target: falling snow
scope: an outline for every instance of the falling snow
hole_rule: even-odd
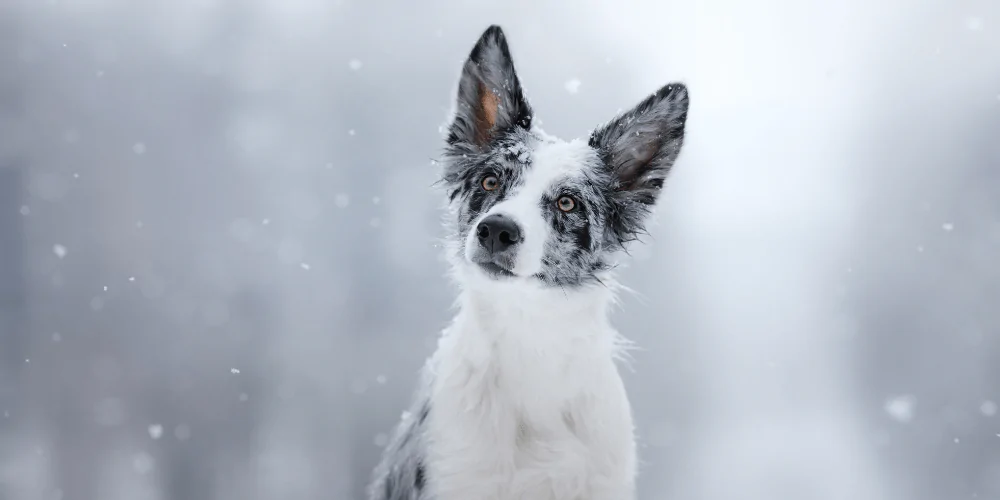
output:
[[[574,78],[565,82],[564,86],[567,91],[571,94],[577,94],[582,83],[579,79]]]
[[[240,370],[237,368],[231,368],[230,371],[230,373],[235,374],[240,374]]]
[[[915,397],[908,395],[901,395],[888,399],[884,405],[884,409],[889,416],[895,420],[902,423],[908,423],[914,418],[916,402]]]
[[[340,208],[345,208],[350,204],[350,199],[348,195],[344,193],[340,193],[335,196],[335,205]]]
[[[992,416],[996,415],[998,408],[997,404],[994,402],[989,400],[985,400],[980,406],[980,410],[983,415],[988,416]]]
[[[942,229],[947,232],[949,232],[953,230],[955,226],[951,223],[945,223],[943,224],[942,225]]]
[[[355,71],[359,70],[362,66],[363,65],[361,61],[357,59],[353,59],[349,61],[348,65],[350,69]]]
[[[163,433],[163,429],[162,425],[156,424],[152,424],[147,429],[150,437],[154,440],[160,439]]]
[[[144,143],[140,142],[135,144],[134,144],[132,148],[133,152],[137,155],[143,155],[146,151],[146,147]]]
[[[66,258],[67,253],[67,248],[64,246],[56,243],[53,247],[53,253],[60,259]]]

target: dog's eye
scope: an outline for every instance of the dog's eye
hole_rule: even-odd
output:
[[[576,201],[572,197],[568,196],[561,196],[557,201],[557,206],[561,211],[565,212],[569,212],[573,211],[576,207]]]
[[[491,191],[495,190],[498,186],[499,182],[496,176],[492,175],[487,175],[489,176],[484,177],[481,183],[483,189],[487,191]]]

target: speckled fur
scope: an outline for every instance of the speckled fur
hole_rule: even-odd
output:
[[[621,250],[639,234],[682,147],[688,104],[687,87],[676,83],[663,87],[629,111],[596,128],[589,138],[565,142],[549,136],[533,125],[533,111],[523,94],[503,32],[494,25],[483,34],[464,65],[444,156],[442,182],[448,198],[447,249],[461,293],[457,318],[443,333],[437,351],[428,362],[416,398],[394,434],[376,471],[369,495],[370,500],[629,500],[634,498],[635,454],[631,412],[615,363],[622,340],[606,319],[616,286],[612,271]],[[498,214],[517,223],[521,236],[513,251],[498,255],[486,251],[476,238],[476,228],[485,217]],[[567,196],[574,201],[572,210],[560,210],[556,201]],[[482,265],[486,261],[504,268],[504,274],[490,273]],[[486,176],[497,178],[496,190],[483,189]]]

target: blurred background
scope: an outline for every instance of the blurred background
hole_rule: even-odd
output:
[[[632,288],[613,320],[641,348],[625,375],[642,441],[640,499],[927,500],[1000,497],[1000,27],[1000,5],[995,0],[681,1],[532,2],[297,0],[1,0],[0,5],[0,500],[114,500],[359,499],[393,424],[408,405],[418,370],[454,311],[439,244],[442,194],[431,187],[460,65],[484,28],[498,22],[506,30],[523,84],[547,132],[566,138],[580,136],[668,81],[684,80],[692,92],[687,143],[662,199],[656,223],[620,279]]]

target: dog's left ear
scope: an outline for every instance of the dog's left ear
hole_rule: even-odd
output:
[[[531,128],[532,112],[521,88],[504,34],[499,26],[494,25],[488,28],[482,35],[472,51],[464,66],[459,84],[456,109],[447,140],[450,145],[464,143],[480,150],[484,149],[499,133],[512,127]]]
[[[654,204],[665,179],[679,154],[683,141],[689,100],[687,88],[681,83],[672,83],[663,87],[640,103],[634,108],[595,130],[590,137],[590,145],[596,149],[613,174],[615,191],[629,200],[648,206]]]

